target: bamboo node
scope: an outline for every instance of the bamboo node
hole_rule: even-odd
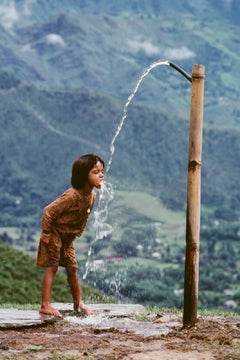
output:
[[[189,162],[189,166],[188,167],[189,169],[193,169],[199,167],[201,167],[201,161],[193,160]]]
[[[192,251],[196,252],[195,251],[199,252],[199,244],[197,243],[193,243],[187,242],[187,249],[188,251]]]

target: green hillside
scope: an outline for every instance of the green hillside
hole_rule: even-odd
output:
[[[36,266],[34,258],[8,246],[1,241],[0,242],[0,305],[7,304],[41,304],[41,286],[44,268],[42,269]],[[67,282],[66,276],[62,273],[57,273],[54,282],[52,294],[52,302],[72,302],[72,298],[70,292]],[[86,285],[82,285],[83,296],[86,301],[99,301],[105,302],[106,300],[98,291]]]

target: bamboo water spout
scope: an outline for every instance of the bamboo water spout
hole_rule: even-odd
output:
[[[181,68],[173,62],[166,60],[160,60],[153,63],[143,72],[134,89],[128,98],[124,108],[123,115],[116,132],[112,139],[110,147],[111,153],[106,171],[109,171],[112,162],[115,146],[115,142],[121,130],[127,115],[128,107],[136,94],[141,83],[151,70],[158,66],[164,65],[172,67],[187,79],[192,84],[191,99],[190,121],[189,142],[188,167],[187,200],[186,225],[186,252],[185,265],[184,288],[184,299],[183,322],[184,327],[192,325],[197,321],[198,293],[199,273],[199,239],[200,227],[201,185],[201,165],[202,143],[203,104],[204,100],[204,85],[205,69],[203,65],[193,65],[192,72],[192,77]]]

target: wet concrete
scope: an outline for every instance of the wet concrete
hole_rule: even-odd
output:
[[[95,315],[86,317],[78,316],[65,316],[64,320],[77,327],[91,327],[97,330],[101,331],[109,329],[118,329],[119,331],[128,332],[148,337],[165,334],[172,330],[173,327],[181,325],[176,316],[164,316],[154,320],[154,315],[149,317],[147,309],[144,306],[136,304],[95,304],[93,305],[88,305],[89,308],[95,311]],[[70,310],[72,309],[72,305],[68,304],[53,304],[59,311]]]
[[[131,316],[135,314],[147,314],[147,311],[145,307],[141,305],[135,304],[85,304],[89,309],[94,310],[96,314],[103,313],[107,315],[109,317],[126,317]],[[72,303],[53,303],[52,306],[57,309],[61,312],[61,311],[65,312],[66,311],[72,311],[73,307]]]
[[[0,308],[0,330],[16,329],[20,328],[45,326],[56,321],[64,321],[68,322],[70,327],[93,328],[97,331],[106,330],[112,328],[120,330],[118,331],[130,332],[148,337],[167,333],[171,331],[173,327],[180,325],[179,319],[175,316],[167,317],[160,317],[156,319],[150,317],[146,308],[141,305],[129,304],[89,304],[86,306],[95,311],[95,314],[87,317],[73,312],[72,304],[68,303],[54,303],[53,306],[64,314],[63,319],[60,319],[53,316],[43,315],[38,312],[33,310],[3,309]]]

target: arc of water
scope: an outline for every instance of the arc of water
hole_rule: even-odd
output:
[[[150,71],[156,67],[161,65],[165,65],[169,66],[170,62],[166,60],[160,60],[155,62],[154,62],[146,69],[144,71],[138,81],[134,89],[130,95],[129,96],[126,103],[125,104],[122,117],[116,132],[113,138],[112,139],[110,146],[110,157],[106,170],[108,172],[111,166],[113,157],[115,150],[115,142],[123,126],[125,120],[127,116],[127,111],[130,104],[132,100],[137,92],[139,87],[143,80],[149,73]]]
[[[89,249],[88,256],[85,267],[85,273],[83,276],[84,280],[90,270],[91,265],[89,260],[92,252],[92,246],[98,239],[102,239],[108,235],[112,232],[112,226],[106,222],[108,215],[108,204],[113,198],[113,189],[111,184],[104,182],[101,190],[97,209],[94,213],[94,224],[97,228],[95,240],[91,243]],[[182,69],[178,66],[172,62],[167,60],[159,60],[152,63],[148,68],[144,70],[135,87],[131,94],[130,94],[124,107],[123,114],[120,122],[116,132],[112,139],[110,146],[110,158],[106,170],[108,172],[111,166],[112,161],[115,150],[115,142],[123,126],[125,120],[127,116],[128,107],[137,92],[140,85],[143,80],[150,72],[154,68],[161,65],[165,65],[173,67],[183,75],[190,81],[192,80],[190,76]]]
[[[100,192],[99,200],[97,208],[94,213],[94,225],[97,229],[95,239],[91,242],[85,267],[85,272],[82,279],[86,279],[88,274],[91,269],[91,265],[90,258],[91,257],[93,244],[99,239],[103,238],[112,232],[112,227],[106,222],[108,214],[108,204],[113,198],[113,190],[110,183],[104,182],[102,188]],[[153,63],[146,69],[144,71],[138,81],[134,89],[128,98],[125,104],[122,117],[116,132],[112,139],[110,146],[110,158],[108,164],[106,168],[106,172],[108,172],[111,166],[112,161],[115,149],[114,145],[117,138],[123,126],[125,120],[127,116],[128,107],[137,92],[140,85],[144,78],[148,75],[151,70],[160,65],[170,65],[168,60],[160,60]]]

